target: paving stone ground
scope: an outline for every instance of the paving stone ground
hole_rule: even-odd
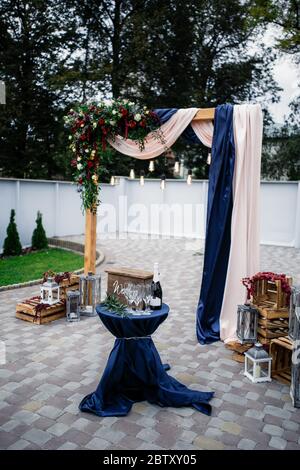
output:
[[[171,305],[169,318],[162,324],[153,337],[163,361],[172,364],[170,374],[192,388],[206,391],[214,389],[213,410],[210,418],[191,408],[161,408],[144,402],[134,405],[128,416],[120,418],[103,418],[79,412],[78,405],[83,396],[95,390],[102,373],[114,340],[97,318],[84,318],[80,323],[68,324],[62,319],[41,327],[14,318],[15,302],[38,293],[36,286],[0,293],[0,338],[6,345],[6,363],[0,365],[0,449],[183,449],[300,449],[300,410],[294,409],[290,400],[288,387],[275,381],[269,384],[252,384],[243,376],[242,365],[231,360],[231,354],[221,342],[208,346],[199,346],[195,336],[195,313],[199,292],[203,261],[200,243],[181,239],[148,239],[144,237],[127,236],[121,239],[102,239],[98,247],[105,252],[106,260],[98,269],[102,274],[103,291],[106,281],[105,269],[109,264],[151,269],[154,261],[159,261],[165,302]],[[263,246],[261,269],[289,273],[300,284],[300,249]]]

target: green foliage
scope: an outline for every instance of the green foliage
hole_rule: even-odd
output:
[[[16,223],[15,220],[15,211],[13,208],[11,211],[10,220],[9,224],[7,228],[7,236],[4,241],[3,250],[4,257],[5,256],[9,256],[20,255],[22,252],[22,247],[20,241]]]
[[[120,301],[114,294],[108,294],[105,300],[101,305],[105,307],[108,310],[120,316],[125,317],[131,314],[127,310],[127,306]]]
[[[35,249],[39,250],[44,249],[48,247],[48,243],[45,230],[44,229],[42,221],[42,215],[40,211],[38,211],[37,216],[36,223],[36,227],[33,232],[32,239],[32,248]]]
[[[83,256],[69,251],[55,248],[33,252],[20,256],[15,256],[7,258],[0,258],[0,286],[8,285],[16,283],[20,283],[37,279],[42,279],[45,272],[51,269],[56,272],[73,271],[83,267]]]

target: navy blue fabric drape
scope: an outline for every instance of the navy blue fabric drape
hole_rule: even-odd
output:
[[[226,278],[231,238],[232,192],[232,185],[235,157],[235,149],[233,131],[233,105],[225,104],[217,107],[215,112],[214,129],[212,148],[212,162],[210,167],[209,178],[206,236],[203,275],[199,301],[198,303],[196,329],[198,341],[202,344],[211,343],[220,339],[220,331],[219,322]]]
[[[175,407],[190,406],[206,414],[210,414],[211,410],[210,400],[213,396],[213,392],[203,392],[191,390],[166,373],[158,352],[150,336],[167,317],[169,309],[165,303],[160,311],[153,312],[151,316],[131,317],[123,318],[113,313],[109,312],[102,306],[97,307],[98,314],[103,323],[116,338],[115,343],[110,355],[104,372],[96,391],[86,396],[79,405],[81,411],[93,413],[99,416],[124,416],[128,413],[135,402],[146,400],[162,407],[169,406]]]
[[[163,124],[166,122],[177,112],[178,108],[158,108],[153,110],[155,111],[155,112],[158,116],[160,120],[161,124]],[[192,144],[201,143],[201,142],[196,135],[190,124],[186,127],[186,128],[181,135],[187,143]]]

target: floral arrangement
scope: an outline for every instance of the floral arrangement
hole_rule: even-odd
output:
[[[116,135],[120,135],[125,139],[129,138],[135,141],[142,151],[145,144],[146,136],[151,132],[156,134],[158,139],[163,142],[163,135],[159,129],[160,123],[158,115],[145,106],[141,109],[134,103],[125,99],[117,99],[119,100],[102,101],[98,103],[83,104],[71,109],[65,117],[65,124],[70,130],[69,140],[72,153],[71,165],[73,169],[73,177],[78,186],[78,189],[81,193],[83,209],[89,209],[96,212],[99,201],[99,187],[98,182],[101,157],[106,151],[109,139],[114,141]]]
[[[286,294],[286,301],[288,306],[291,293],[291,288],[285,274],[276,274],[272,272],[260,272],[251,277],[243,278],[242,281],[243,285],[247,288],[247,301],[256,293],[256,282],[260,280],[265,280],[274,282],[278,280],[281,281],[281,285],[282,291]]]
[[[71,272],[55,273],[54,271],[50,270],[43,274],[43,282],[46,282],[48,279],[48,277],[52,277],[57,284],[59,284],[63,281],[66,280],[70,281],[71,276]]]

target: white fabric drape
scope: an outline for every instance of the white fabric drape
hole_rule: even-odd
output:
[[[260,268],[259,248],[260,236],[260,214],[259,210],[260,188],[260,175],[262,140],[262,108],[258,105],[234,105],[233,121],[236,157],[233,180],[233,206],[231,228],[231,244],[226,282],[220,319],[220,336],[223,341],[227,342],[236,340],[237,305],[245,303],[246,295],[245,288],[241,282],[242,277],[251,276],[258,272]]]
[[[182,133],[191,122],[198,110],[198,108],[189,108],[185,109],[180,109],[165,123],[160,127],[165,141],[164,143],[160,142],[160,141],[155,133],[151,133],[146,137],[145,148],[141,151],[137,143],[131,139],[126,139],[120,136],[116,136],[114,141],[110,139],[109,142],[111,146],[123,154],[143,160],[150,159],[158,156],[164,152],[173,145]],[[192,126],[197,136],[205,146],[211,147],[213,131],[213,125],[211,121],[197,121],[192,122]]]

